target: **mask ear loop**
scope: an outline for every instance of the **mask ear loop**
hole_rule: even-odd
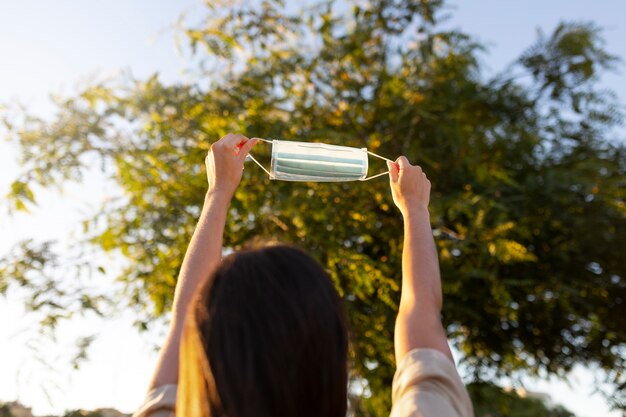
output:
[[[254,162],[269,176],[271,176],[270,172],[254,158],[251,154],[252,153],[248,153],[247,158],[249,158]],[[257,138],[257,140],[272,144],[273,142],[273,140],[269,140],[261,138]]]
[[[391,163],[395,163],[396,162],[389,159],[374,153],[370,151],[367,151],[367,153],[378,158],[386,161]],[[385,175],[389,173],[389,169],[388,171],[368,177],[362,179],[361,181],[366,181]]]

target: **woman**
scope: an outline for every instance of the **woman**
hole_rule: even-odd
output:
[[[170,330],[160,354],[147,397],[135,417],[163,417],[176,415],[188,417],[311,416],[345,416],[347,404],[347,326],[340,299],[328,276],[318,263],[301,250],[283,245],[239,252],[222,259],[222,239],[229,203],[241,179],[245,157],[257,141],[240,135],[229,134],[213,144],[206,160],[209,187],[201,215],[182,265],[176,289]],[[405,238],[402,259],[402,292],[395,329],[395,355],[398,366],[392,389],[392,416],[473,416],[471,402],[456,370],[440,318],[442,295],[438,260],[431,230],[428,211],[430,182],[419,166],[412,166],[404,156],[389,164],[392,197],[404,218]]]

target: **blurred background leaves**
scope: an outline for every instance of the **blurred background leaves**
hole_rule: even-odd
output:
[[[9,139],[20,149],[22,171],[8,191],[7,210],[26,210],[37,202],[37,191],[80,179],[94,164],[121,187],[120,197],[108,200],[94,216],[85,218],[83,233],[75,242],[76,256],[55,251],[53,242],[25,241],[0,261],[0,292],[16,285],[30,290],[33,310],[45,309],[52,329],[58,319],[86,310],[102,314],[107,303],[135,310],[139,329],[168,312],[178,271],[207,189],[202,160],[211,144],[226,133],[362,147],[391,158],[401,154],[424,167],[433,183],[431,214],[440,255],[445,297],[444,320],[450,336],[476,381],[526,374],[566,376],[575,364],[598,366],[612,385],[607,397],[615,407],[625,408],[626,264],[622,260],[626,243],[626,161],[623,138],[617,135],[623,114],[614,94],[597,87],[598,75],[619,65],[617,58],[604,51],[600,29],[590,23],[564,23],[540,38],[503,72],[487,79],[481,71],[481,45],[463,32],[440,29],[447,9],[442,1],[376,0],[353,2],[327,1],[295,11],[279,1],[207,4],[206,20],[194,27],[180,28],[198,58],[198,82],[183,84],[163,84],[157,74],[143,81],[127,76],[91,85],[73,96],[58,99],[55,119],[45,120],[16,107],[3,113]],[[332,184],[270,182],[257,166],[248,165],[230,210],[225,240],[227,250],[238,250],[253,239],[289,241],[305,248],[326,266],[344,299],[352,327],[352,381],[365,389],[355,391],[354,411],[360,415],[387,415],[394,367],[392,337],[400,283],[401,219],[391,199],[386,180]],[[87,288],[66,289],[68,273],[105,273],[105,266],[89,263],[89,251],[107,251],[122,254],[126,267],[118,276],[125,290],[118,294],[93,293]],[[253,152],[264,163],[269,163],[269,146],[260,143]],[[373,160],[371,170],[386,169]]]

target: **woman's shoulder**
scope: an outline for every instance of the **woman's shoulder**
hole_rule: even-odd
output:
[[[393,404],[391,417],[419,416],[427,417],[432,416],[449,416],[468,417],[473,416],[473,410],[470,398],[453,362],[444,354],[434,349],[421,348],[410,350],[400,361],[393,379],[392,392],[392,400]]]
[[[132,417],[174,417],[174,412],[176,403],[177,385],[175,384],[167,384],[155,388],[149,391],[141,405],[133,415]]]

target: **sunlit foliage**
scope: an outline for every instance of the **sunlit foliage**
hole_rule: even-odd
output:
[[[605,370],[615,389],[613,404],[624,407],[626,316],[626,183],[624,143],[617,134],[622,118],[613,93],[598,88],[598,74],[617,65],[616,59],[603,51],[600,30],[592,24],[564,23],[527,50],[503,72],[488,78],[481,70],[482,46],[462,32],[442,29],[438,19],[445,10],[440,1],[364,0],[353,3],[328,1],[298,10],[276,2],[207,5],[206,20],[183,31],[196,57],[196,81],[165,85],[156,74],[147,80],[122,79],[97,84],[58,102],[56,118],[47,121],[21,112],[4,117],[10,139],[20,148],[24,172],[8,191],[11,209],[24,210],[37,202],[37,190],[79,180],[91,166],[97,166],[121,188],[120,198],[108,201],[93,219],[86,219],[83,245],[121,254],[129,266],[117,277],[127,288],[114,302],[136,309],[139,327],[146,327],[170,308],[177,273],[207,189],[202,161],[212,142],[231,131],[253,136],[321,142],[362,147],[392,158],[402,154],[423,166],[433,183],[431,215],[440,256],[445,293],[444,320],[450,336],[476,379],[520,373],[565,375],[576,364],[594,364]],[[392,201],[386,179],[340,184],[271,182],[257,166],[249,164],[231,207],[225,239],[226,248],[238,249],[254,238],[292,242],[306,248],[327,268],[346,303],[353,333],[353,380],[367,387],[357,407],[360,414],[382,416],[388,413],[393,372],[393,327],[400,288],[401,218]],[[35,242],[24,244],[0,263],[0,290],[39,279],[56,254]],[[269,162],[269,146],[259,143],[253,153],[264,163]],[[371,173],[387,168],[372,160]],[[90,298],[86,308],[97,308],[99,300]]]

